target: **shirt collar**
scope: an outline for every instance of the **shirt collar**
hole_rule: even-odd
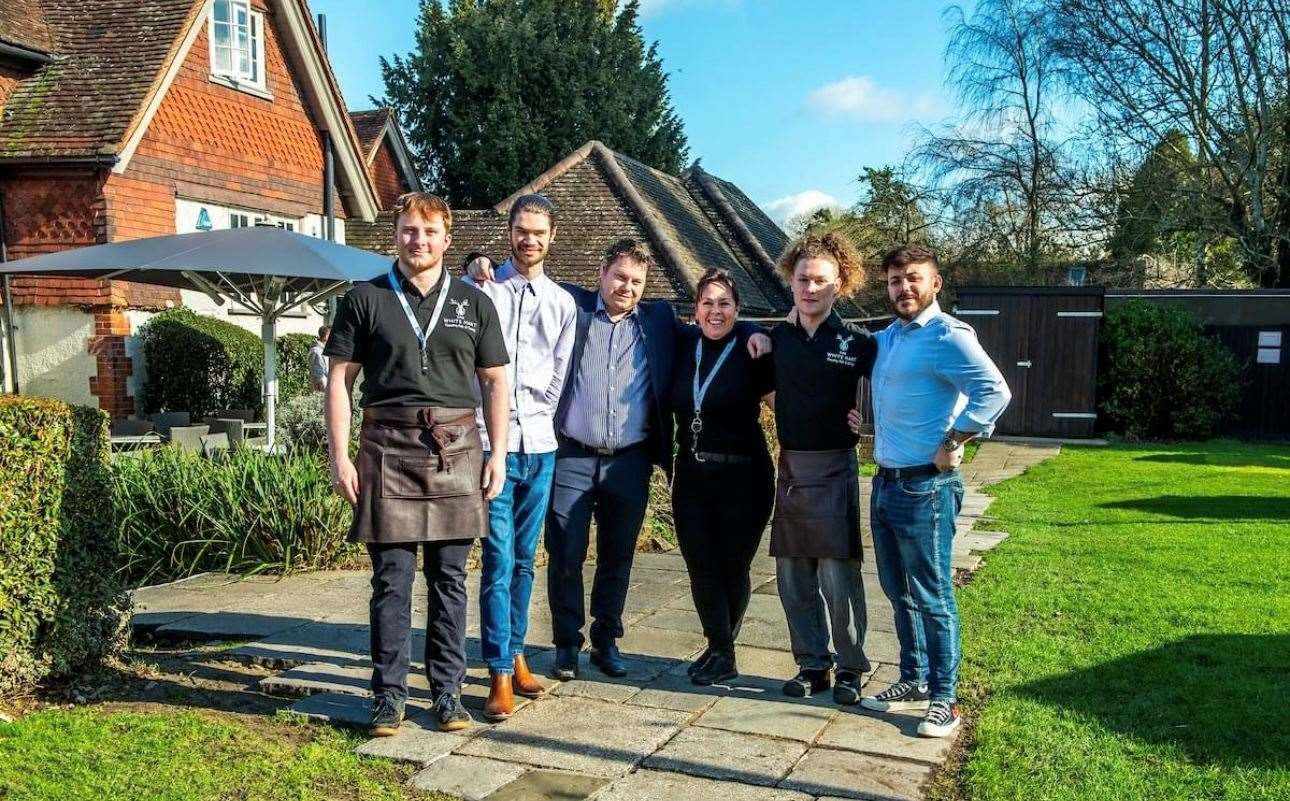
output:
[[[937,300],[932,300],[934,301],[912,320],[907,323],[901,323],[902,330],[911,330],[915,328],[925,328],[933,319],[941,314],[941,308]]]
[[[511,259],[507,259],[497,269],[495,273],[495,280],[500,283],[510,283],[518,292],[528,287],[534,296],[540,298],[545,290],[548,284],[553,283],[549,277],[544,272],[533,280],[529,280],[516,269]]]
[[[414,285],[400,267],[398,259],[394,259],[392,269],[399,282],[400,287],[404,292],[409,293],[418,298],[424,298],[447,285],[448,275],[447,267],[440,268],[443,270],[440,280],[424,294]]]
[[[596,304],[595,313],[606,313],[603,298],[598,288],[596,289]],[[631,311],[626,314],[625,317],[637,317],[640,306],[638,302],[637,305],[633,307]]]
[[[831,309],[829,314],[821,323],[816,333],[821,329],[828,328],[835,332],[843,330],[843,323],[835,308]],[[793,325],[805,336],[807,335],[805,330],[800,321],[800,318],[794,318]]]

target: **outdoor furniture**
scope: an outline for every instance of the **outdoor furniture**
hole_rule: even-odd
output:
[[[147,432],[140,434],[127,434],[111,435],[110,440],[110,445],[113,452],[129,453],[160,445],[163,441],[160,435],[154,432]]]
[[[253,423],[255,418],[254,410],[247,408],[240,409],[229,409],[213,411],[206,416],[207,421],[213,418],[222,419],[237,419],[247,423]]]
[[[230,441],[226,433],[217,433],[202,435],[200,437],[201,448],[204,456],[209,457],[221,451],[227,451],[230,446]]]
[[[225,434],[230,444],[241,444],[246,437],[245,428],[247,424],[241,418],[221,416],[219,417],[206,417],[205,422],[209,425],[211,434]]]
[[[140,420],[131,418],[112,422],[110,428],[110,433],[112,437],[126,436],[139,436],[145,434],[152,433],[155,428],[155,422],[148,420]]]
[[[169,432],[169,440],[172,445],[188,450],[203,451],[202,437],[209,433],[209,425],[197,425],[195,426],[173,426]]]
[[[154,422],[156,430],[164,437],[169,437],[169,432],[171,428],[178,426],[188,426],[191,422],[191,414],[186,411],[176,411],[172,412],[165,412],[153,414],[149,416],[149,420]]]

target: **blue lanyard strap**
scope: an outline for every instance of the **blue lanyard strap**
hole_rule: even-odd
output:
[[[433,310],[432,315],[423,332],[420,328],[415,316],[407,300],[399,282],[395,266],[392,265],[388,276],[391,287],[399,301],[407,319],[418,341],[424,363],[429,338],[437,326],[447,300],[450,277],[445,268],[439,284],[439,295]]]
[[[697,435],[702,429],[701,415],[702,403],[716,375],[733,350],[737,343],[737,337],[732,337],[725,347],[701,384],[699,377],[704,339],[701,334],[696,344],[695,361],[695,369],[693,381],[694,418],[691,424],[691,431]]]

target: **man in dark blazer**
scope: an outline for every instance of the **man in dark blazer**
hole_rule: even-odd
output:
[[[641,302],[647,276],[655,261],[646,245],[634,239],[622,239],[609,246],[600,264],[598,291],[562,283],[573,296],[577,307],[576,332],[570,372],[554,416],[559,447],[544,541],[548,556],[548,591],[556,652],[551,676],[564,681],[576,677],[585,621],[582,569],[589,545],[591,521],[595,519],[597,557],[590,602],[590,660],[609,676],[623,676],[628,671],[615,642],[624,635],[622,617],[637,538],[645,516],[651,471],[655,464],[670,472],[674,438],[671,392],[674,352],[681,324],[669,302]],[[470,276],[487,280],[488,266],[471,253]],[[758,354],[769,349],[766,336],[754,336],[749,348]]]

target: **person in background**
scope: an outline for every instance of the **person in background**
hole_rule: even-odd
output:
[[[958,469],[966,441],[989,435],[1011,399],[1009,388],[970,326],[942,311],[936,299],[943,284],[936,253],[921,245],[905,245],[886,254],[882,264],[896,320],[878,334],[879,353],[872,379],[876,471],[871,498],[871,521],[879,582],[894,608],[896,632],[900,647],[899,681],[880,693],[862,698],[862,707],[876,711],[927,710],[917,734],[928,737],[947,737],[961,724],[956,695],[957,672],[961,658],[958,615],[953,586],[952,545],[964,490]],[[852,430],[859,431],[859,414],[851,416]]]
[[[325,325],[319,328],[316,341],[309,350],[309,361],[310,383],[313,390],[319,392],[326,392],[327,380],[329,370],[327,357],[323,354],[332,328]]]
[[[489,505],[489,535],[483,542],[480,592],[481,650],[491,678],[490,692],[484,707],[484,718],[498,722],[514,714],[514,694],[534,698],[543,694],[546,688],[529,672],[524,653],[536,551],[549,503],[556,458],[555,413],[564,387],[574,343],[576,312],[573,296],[544,274],[547,252],[556,235],[555,206],[541,194],[521,196],[511,207],[507,224],[512,257],[496,268],[492,281],[478,282],[479,289],[493,301],[508,350],[509,421],[507,442],[488,440],[482,407],[476,416],[486,455],[499,448],[506,451],[506,480],[502,492]]]
[[[672,488],[672,503],[677,537],[690,578],[691,591],[708,647],[688,668],[695,685],[709,685],[730,680],[738,676],[734,642],[751,596],[750,566],[768,522],[774,497],[774,473],[759,415],[761,402],[774,388],[774,365],[769,357],[753,359],[745,348],[752,331],[735,332],[740,303],[738,289],[727,273],[709,268],[696,285],[695,326],[687,326],[679,338],[671,395],[677,421],[678,442]]]
[[[795,306],[788,319],[771,330],[775,370],[775,413],[780,451],[770,554],[776,558],[777,585],[789,628],[791,647],[800,672],[782,686],[786,696],[805,697],[833,687],[833,699],[840,704],[857,704],[864,674],[872,669],[863,649],[867,620],[861,569],[857,435],[848,429],[848,413],[855,408],[859,379],[868,375],[878,350],[872,333],[843,321],[834,309],[837,298],[851,295],[864,279],[861,255],[847,239],[832,233],[803,237],[789,246],[778,266],[791,286]],[[830,632],[836,657],[830,653]]]
[[[494,450],[486,461],[475,421],[476,379],[482,392],[485,423],[491,442],[508,441],[507,349],[492,301],[476,288],[451,278],[441,261],[451,241],[452,214],[446,203],[436,196],[413,191],[396,202],[395,240],[398,256],[386,275],[356,285],[346,294],[324,353],[331,359],[325,413],[334,490],[355,506],[350,539],[365,544],[373,567],[370,615],[373,709],[368,731],[371,736],[394,736],[403,720],[410,660],[411,597],[419,550],[429,596],[424,661],[438,727],[447,732],[469,727],[472,719],[459,700],[466,671],[466,560],[474,540],[488,535],[487,502],[501,494],[506,475],[505,450]],[[349,445],[352,385],[361,369],[363,419],[357,466],[350,460]]]

